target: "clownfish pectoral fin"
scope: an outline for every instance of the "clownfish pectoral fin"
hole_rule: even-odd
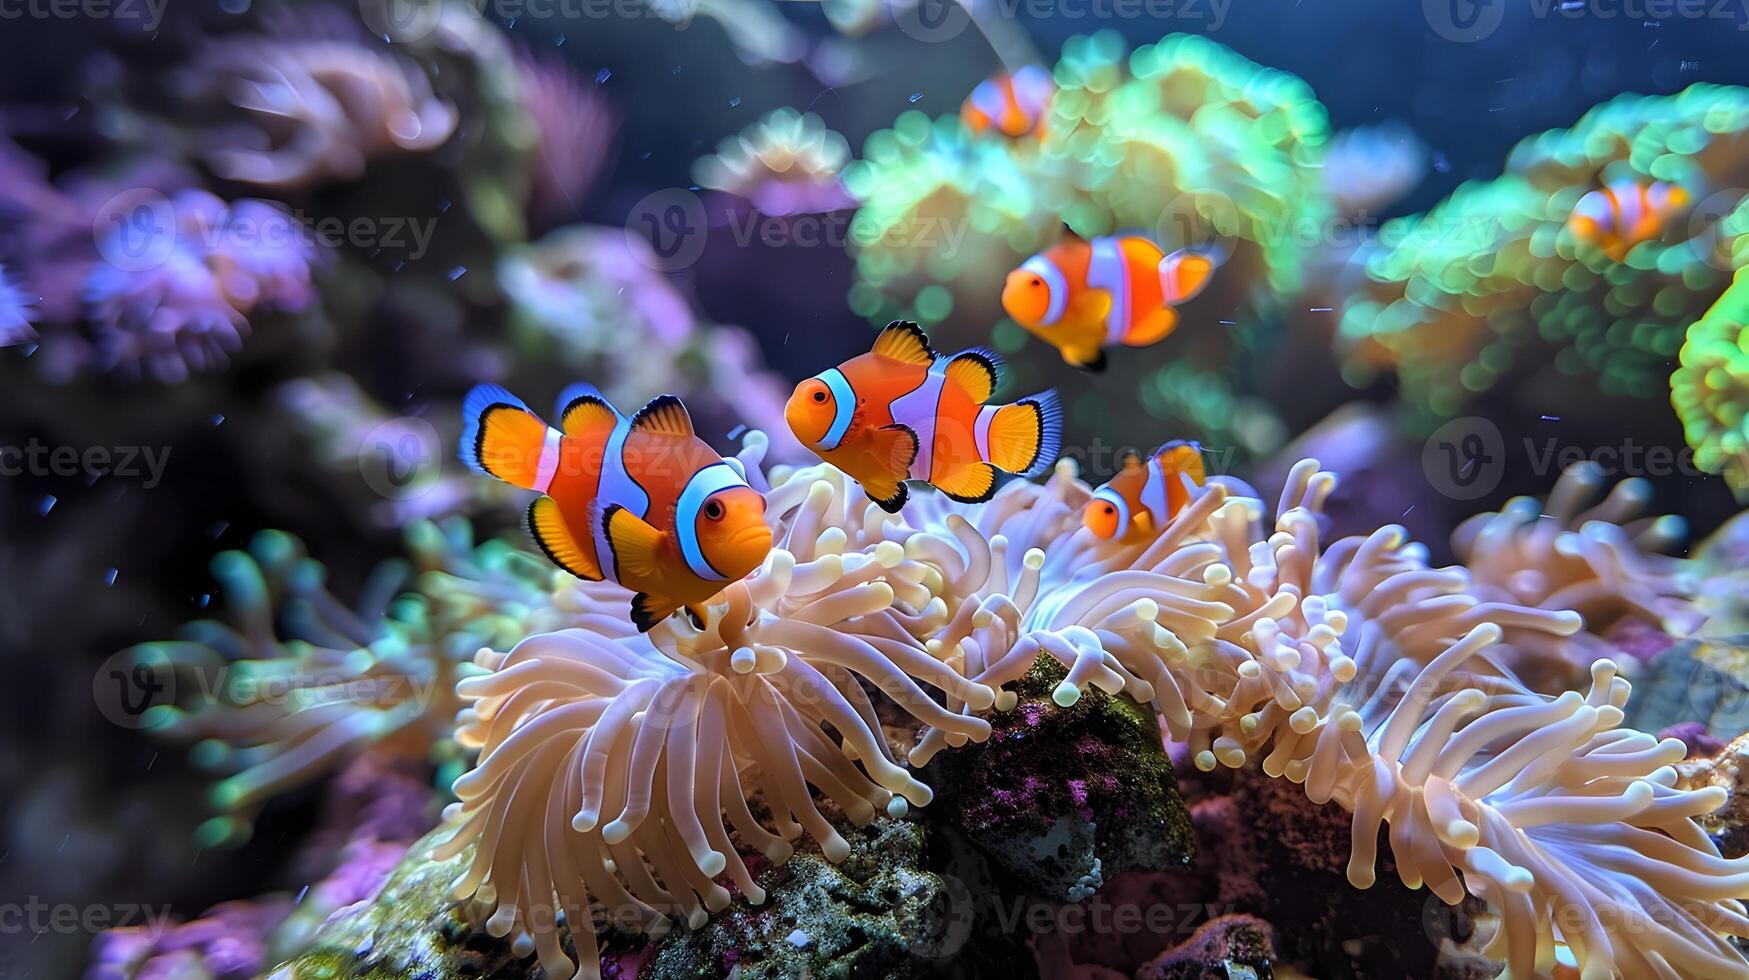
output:
[[[974,404],[982,405],[990,398],[1000,381],[1002,363],[1000,357],[988,349],[979,348],[968,350],[956,355],[950,360],[945,369],[946,379],[957,383],[967,394]]]
[[[1090,357],[1083,359],[1064,351],[1064,360],[1071,365],[1093,374],[1100,374],[1106,371],[1108,367],[1108,359],[1106,354],[1102,349]]]
[[[1180,319],[1176,310],[1168,305],[1149,313],[1131,327],[1124,335],[1123,342],[1128,347],[1146,347],[1158,342],[1172,333],[1176,328]]]
[[[1153,532],[1153,514],[1144,507],[1132,515],[1131,522],[1132,532],[1139,535]]]
[[[518,487],[535,489],[540,479],[541,464],[549,432],[547,425],[518,398],[498,385],[481,384],[467,394],[463,407],[464,427],[458,446],[460,456],[469,467]]]
[[[1054,391],[1047,391],[999,408],[991,419],[988,434],[988,461],[1002,471],[1030,477],[1042,474],[1054,463],[1061,450],[1062,411],[1059,398]]]
[[[534,501],[527,514],[527,526],[537,546],[552,562],[578,578],[590,581],[599,581],[603,579],[602,571],[590,551],[578,542],[562,516],[560,507],[552,497],[542,496]]]
[[[1217,263],[1215,257],[1202,250],[1180,249],[1163,257],[1158,266],[1158,270],[1164,301],[1169,304],[1183,303],[1199,294],[1211,279]]]
[[[907,425],[895,423],[875,429],[871,436],[875,458],[884,468],[883,476],[895,483],[902,483],[909,475],[920,449],[920,441],[915,431]]]
[[[638,593],[633,598],[631,605],[631,618],[640,633],[647,633],[682,607],[678,602],[668,597],[647,593]]]
[[[619,421],[619,413],[594,386],[584,383],[577,383],[566,387],[558,397],[554,416],[558,421],[558,427],[567,434],[576,434],[614,425]]]
[[[663,539],[663,533],[619,504],[614,504],[606,508],[601,517],[603,532],[612,554],[617,580],[622,583],[643,583],[658,579],[663,575],[660,549]]]
[[[877,337],[871,352],[911,365],[927,367],[933,365],[936,355],[921,327],[916,322],[895,320],[888,324]]]
[[[984,503],[994,496],[997,479],[997,469],[989,463],[979,462],[965,465],[952,473],[933,482],[938,489],[952,499],[962,503]]]
[[[874,503],[887,513],[899,513],[908,501],[909,491],[907,482],[901,481],[866,481],[861,484],[866,496]]]
[[[684,437],[693,437],[694,431],[689,413],[679,398],[673,395],[666,394],[655,397],[632,417],[631,426],[634,431],[642,431]]]

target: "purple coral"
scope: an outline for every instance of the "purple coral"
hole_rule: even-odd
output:
[[[606,167],[619,121],[607,102],[596,90],[585,85],[576,72],[565,62],[524,52],[516,57],[516,69],[523,97],[523,107],[533,128],[534,148],[530,164],[527,212],[537,228],[546,228],[580,217],[579,203]]]
[[[36,336],[31,324],[35,311],[31,296],[12,281],[4,267],[0,267],[0,348],[28,342]]]
[[[312,271],[318,259],[313,242],[293,217],[262,201],[244,201],[229,205],[205,191],[188,190],[142,207],[143,223],[118,222],[98,244],[105,261],[93,265],[86,277],[83,295],[97,369],[173,382],[224,365],[249,331],[248,315],[257,310],[298,311],[313,302]]]

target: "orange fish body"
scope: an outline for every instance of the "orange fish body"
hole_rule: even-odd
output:
[[[556,564],[582,579],[612,581],[634,591],[632,619],[644,632],[683,606],[700,623],[703,603],[759,566],[773,545],[762,496],[748,485],[741,472],[695,435],[684,405],[674,396],[660,396],[627,419],[589,385],[571,386],[558,401],[559,428],[550,428],[518,398],[496,385],[479,385],[468,394],[460,453],[469,466],[513,485],[541,492],[528,511],[527,525],[538,546]]]
[[[918,324],[896,320],[883,330],[871,351],[799,384],[786,408],[786,417],[799,441],[862,484],[869,498],[890,512],[898,512],[908,497],[907,481],[927,482],[959,502],[981,502],[993,496],[1000,474],[1036,475],[1054,462],[1060,446],[1061,417],[1055,393],[1047,392],[1006,405],[986,404],[999,381],[1000,361],[991,351],[971,350],[949,358],[936,355]]]
[[[1216,264],[1212,256],[1185,249],[1166,254],[1153,241],[1141,236],[1082,238],[1069,231],[1061,242],[1029,259],[1007,277],[1002,296],[1003,309],[1024,329],[1057,348],[1067,363],[1098,372],[1105,366],[1104,348],[1119,345],[1144,348],[1165,338],[1178,326],[1179,316],[1174,306],[1195,296],[1207,285]]]
[[[993,129],[1010,138],[1019,138],[1030,134],[1042,140],[1044,133],[1044,118],[1057,89],[1049,72],[1038,65],[1028,65],[1011,74],[999,74],[980,83],[962,105],[961,118],[974,133],[982,133]]]
[[[1597,245],[1615,262],[1622,262],[1633,247],[1658,237],[1669,220],[1691,201],[1685,188],[1660,181],[1647,183],[1631,180],[1619,180],[1584,195],[1576,205],[1568,220],[1568,225],[1577,237]]]
[[[1159,448],[1145,461],[1136,453],[1127,454],[1120,472],[1095,492],[1084,513],[1084,526],[1099,538],[1134,544],[1159,533],[1190,501],[1190,484],[1201,485],[1206,479],[1206,470],[1200,448],[1195,442],[1172,441]]]

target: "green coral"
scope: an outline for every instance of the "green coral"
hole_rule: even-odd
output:
[[[1670,378],[1671,401],[1683,426],[1686,441],[1696,451],[1695,462],[1706,471],[1722,473],[1738,492],[1749,491],[1749,328],[1749,275],[1740,269],[1732,286],[1706,314],[1689,328],[1680,352],[1680,365]],[[1739,208],[1739,216],[1749,209]]]
[[[468,762],[450,737],[459,703],[453,689],[480,647],[512,644],[535,628],[556,625],[559,617],[550,600],[552,569],[505,540],[475,544],[469,523],[455,518],[440,524],[418,521],[405,532],[409,559],[384,561],[371,573],[352,608],[327,591],[327,568],[307,555],[300,540],[281,531],[261,531],[245,550],[221,553],[212,562],[226,609],[220,618],[191,622],[173,640],[136,647],[135,655],[175,665],[180,704],[152,708],[151,727],[173,738],[193,741],[196,764],[226,774],[211,790],[217,815],[199,828],[200,842],[209,846],[239,841],[248,835],[252,815],[267,797],[315,779],[377,745],[433,762],[445,786]]]
[[[1345,300],[1338,337],[1350,382],[1364,385],[1382,370],[1396,373],[1405,400],[1433,417],[1457,414],[1478,395],[1495,390],[1530,392],[1543,407],[1596,404],[1597,398],[1643,400],[1660,394],[1688,326],[1719,295],[1745,254],[1736,221],[1717,223],[1711,211],[1724,194],[1733,208],[1740,193],[1719,190],[1749,179],[1749,90],[1698,84],[1672,97],[1623,96],[1590,110],[1574,127],[1529,137],[1512,150],[1500,179],[1464,184],[1428,213],[1386,223],[1365,262],[1366,284]],[[1673,216],[1659,237],[1637,245],[1619,262],[1566,227],[1569,216],[1586,192],[1617,181],[1664,182],[1683,188],[1700,205]]]

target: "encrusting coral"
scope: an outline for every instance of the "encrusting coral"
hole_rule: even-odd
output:
[[[1670,375],[1671,402],[1682,422],[1686,443],[1695,450],[1695,464],[1708,471],[1721,473],[1739,493],[1749,492],[1749,329],[1749,278],[1742,268],[1737,273],[1731,286],[1701,318],[1689,326],[1679,354],[1679,367]],[[1740,209],[1725,219],[1739,233],[1749,229],[1749,209]]]
[[[570,922],[583,922],[591,896],[630,923],[654,928],[668,912],[694,919],[729,899],[711,877],[724,872],[750,899],[759,897],[728,841],[723,813],[751,848],[782,856],[805,831],[834,859],[843,842],[807,796],[810,781],[857,823],[930,797],[895,761],[853,676],[865,678],[927,729],[907,755],[913,765],[989,732],[979,714],[1013,707],[1014,693],[998,691],[1046,655],[1067,668],[1054,699],[1072,705],[1088,684],[1151,704],[1200,769],[1256,765],[1354,813],[1349,881],[1362,888],[1374,882],[1378,834],[1385,827],[1400,876],[1454,904],[1473,893],[1496,908],[1501,925],[1488,953],[1525,978],[1567,959],[1589,976],[1739,975],[1749,966],[1724,937],[1749,932],[1738,896],[1749,890],[1749,860],[1724,860],[1694,820],[1723,803],[1723,790],[1675,788],[1684,745],[1620,727],[1630,686],[1608,659],[1591,663],[1587,690],[1541,695],[1506,667],[1519,634],[1557,642],[1583,628],[1581,615],[1488,598],[1462,566],[1435,569],[1396,526],[1321,547],[1317,512],[1336,479],[1308,460],[1295,467],[1270,526],[1261,503],[1235,482],[1215,479],[1153,541],[1127,547],[1093,538],[1079,526],[1091,490],[1063,463],[1045,485],[1016,482],[980,508],[927,496],[888,519],[834,469],[774,470],[769,509],[780,545],[762,570],[726,591],[703,632],[670,620],[640,643],[616,617],[477,656],[492,675],[464,681],[463,740],[484,745],[479,768],[458,782],[451,850],[477,843],[471,872],[455,885],[499,935],[522,931],[549,971],[568,971],[549,894]],[[771,807],[775,835],[744,809],[751,789]],[[594,976],[590,936],[575,932],[582,976]],[[753,438],[740,459],[752,479],[765,446]],[[945,706],[927,697],[917,681],[940,689]]]

